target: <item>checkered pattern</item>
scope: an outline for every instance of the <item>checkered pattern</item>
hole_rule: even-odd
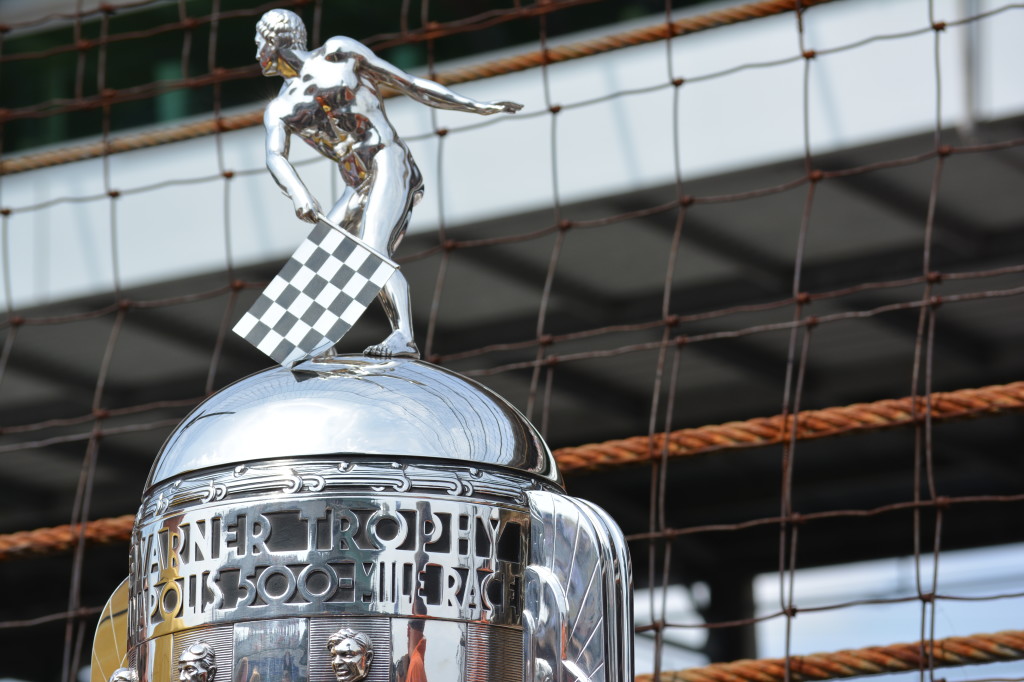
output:
[[[235,327],[234,331],[282,366],[290,366],[296,362],[322,353],[335,344],[345,335],[395,271],[397,265],[352,236],[321,221],[314,229]]]

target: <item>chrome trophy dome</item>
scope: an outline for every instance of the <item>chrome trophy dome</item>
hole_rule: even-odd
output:
[[[275,367],[241,379],[208,398],[188,415],[167,439],[151,470],[145,490],[183,474],[207,468],[274,459],[322,455],[412,457],[459,461],[512,469],[561,485],[561,480],[553,456],[536,429],[518,410],[494,392],[456,373],[419,360],[371,358],[360,354],[312,359],[292,368]]]

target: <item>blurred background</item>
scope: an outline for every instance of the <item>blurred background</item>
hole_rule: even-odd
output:
[[[1024,4],[992,0],[765,0],[751,3],[654,0],[390,0],[377,2],[205,0],[0,0],[0,575],[8,593],[0,603],[0,680],[85,681],[98,611],[127,572],[127,536],[150,465],[169,431],[205,396],[269,363],[229,330],[307,232],[263,167],[262,107],[281,87],[254,63],[254,24],[267,8],[288,7],[305,17],[314,46],[334,35],[354,36],[396,65],[478,99],[522,101],[520,114],[497,118],[434,110],[399,96],[384,105],[423,170],[427,189],[397,256],[412,286],[417,339],[425,359],[468,375],[504,395],[536,423],[562,463],[569,491],[609,509],[630,540],[637,590],[637,674],[683,681],[825,679],[863,674],[904,679],[1024,680],[1024,352]],[[321,204],[331,204],[341,181],[329,162],[295,145],[291,157]],[[355,353],[386,335],[387,321],[376,305],[337,349]],[[768,660],[851,649],[811,670]],[[863,647],[916,643],[878,653]],[[758,658],[748,666],[706,666]]]

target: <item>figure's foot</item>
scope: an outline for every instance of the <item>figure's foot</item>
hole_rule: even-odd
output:
[[[395,331],[380,343],[370,346],[364,350],[364,355],[383,358],[402,357],[419,358],[420,354],[417,346],[412,338],[403,332],[399,331]]]
[[[311,358],[314,361],[325,361],[338,356],[338,352],[334,346],[331,346],[321,353]]]

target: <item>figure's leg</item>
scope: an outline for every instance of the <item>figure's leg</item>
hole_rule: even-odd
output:
[[[364,197],[346,183],[342,193],[326,216],[329,221],[358,236],[363,206]]]
[[[364,350],[364,354],[379,357],[408,357],[417,358],[421,355],[413,337],[411,321],[411,303],[408,284],[400,270],[394,273],[378,295],[393,330],[389,336],[381,342],[368,347]]]
[[[407,226],[414,196],[422,191],[422,182],[406,151],[397,147],[379,151],[374,161],[373,178],[367,195],[362,218],[362,237],[367,244],[391,257]],[[419,351],[413,338],[411,300],[408,283],[401,271],[396,271],[381,291],[379,297],[392,328],[392,333],[383,341],[364,350],[367,355],[385,357],[419,357]]]
[[[409,357],[418,358],[420,354],[413,335],[411,300],[408,282],[401,271],[396,270],[377,296],[380,301],[392,328],[391,334],[384,340],[365,349],[363,354],[380,357]]]

